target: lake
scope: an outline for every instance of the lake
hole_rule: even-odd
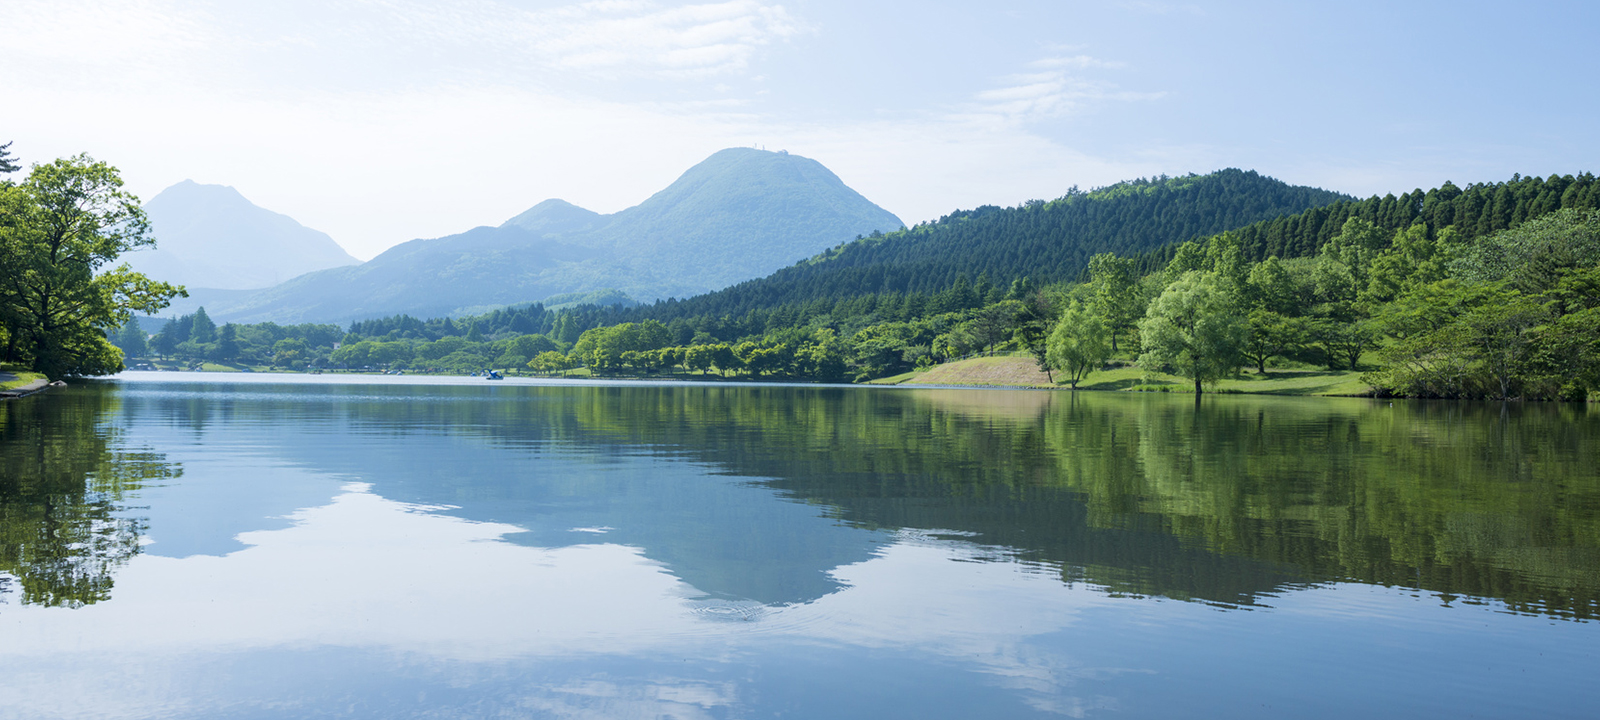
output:
[[[1257,397],[981,390],[130,372],[0,407],[0,718],[535,717],[542,718],[1595,717],[1600,658],[1600,408],[1549,404],[1494,404]]]

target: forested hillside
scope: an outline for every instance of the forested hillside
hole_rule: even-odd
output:
[[[953,287],[961,276],[974,283],[981,275],[1002,286],[1022,277],[1044,282],[1075,277],[1096,253],[1133,254],[1350,198],[1315,188],[1292,186],[1256,173],[1231,169],[1203,175],[1126,182],[1089,192],[1074,190],[1052,202],[1033,200],[1013,209],[988,206],[957,212],[910,229],[850,242],[770,276],[685,301],[638,308],[627,319],[651,318],[663,321],[700,316],[732,316],[821,300],[832,302],[878,293],[935,293]]]
[[[1286,258],[1313,256],[1330,240],[1339,234],[1347,220],[1357,217],[1390,234],[1420,222],[1433,233],[1451,226],[1462,240],[1486,236],[1560,209],[1600,209],[1600,184],[1592,173],[1541,178],[1515,176],[1508,182],[1470,184],[1463,189],[1449,182],[1426,192],[1418,189],[1400,196],[1390,195],[1359,200],[1347,200],[1254,223],[1234,231],[1246,260],[1260,261],[1272,256]],[[1139,258],[1140,270],[1147,273],[1167,266],[1178,246],[1174,244],[1148,251]]]

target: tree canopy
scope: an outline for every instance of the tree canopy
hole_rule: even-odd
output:
[[[184,290],[131,271],[127,265],[111,266],[122,253],[155,244],[137,198],[123,190],[118,170],[85,154],[34,166],[26,179],[15,185],[0,186],[0,323],[4,327],[6,361],[22,362],[51,377],[110,374],[122,370],[121,354],[107,339],[107,334],[121,327],[134,312],[155,313]]]

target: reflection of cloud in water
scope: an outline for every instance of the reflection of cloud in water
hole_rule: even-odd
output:
[[[811,603],[782,607],[705,596],[633,547],[605,543],[541,549],[497,541],[522,527],[464,520],[373,495],[364,484],[352,484],[325,506],[297,511],[290,528],[242,533],[245,549],[224,556],[136,557],[120,576],[115,601],[71,612],[23,606],[0,631],[0,669],[56,666],[57,671],[32,673],[30,682],[62,687],[95,687],[98,692],[73,694],[83,713],[128,705],[116,684],[120,676],[147,688],[163,664],[172,666],[166,684],[181,683],[182,667],[213,653],[342,649],[383,650],[437,661],[479,663],[548,658],[677,656],[738,664],[769,651],[771,642],[800,642],[832,648],[899,651],[950,659],[1028,697],[1036,708],[1073,713],[1094,704],[1059,696],[1059,691],[1089,671],[1051,653],[1023,648],[1029,637],[1062,629],[1085,607],[1115,602],[1100,593],[1072,587],[960,540],[907,535],[871,559],[833,571],[845,588]],[[527,709],[558,717],[702,717],[707,708],[732,702],[732,686],[664,678],[641,685],[604,682],[554,685],[520,701]],[[24,709],[43,697],[14,684],[26,677],[13,674],[0,684],[0,705]]]
[[[992,549],[957,541],[939,540],[926,533],[904,533],[896,544],[883,548],[876,559],[838,569],[832,574],[849,588],[800,607],[782,609],[782,619],[796,635],[859,647],[912,650],[969,664],[969,670],[995,676],[1000,686],[1020,692],[1026,702],[1037,709],[1080,717],[1088,710],[1111,706],[1109,699],[1087,700],[1060,694],[1081,679],[1096,678],[1129,670],[1084,667],[1069,657],[1030,646],[1027,639],[1071,626],[1084,610],[1117,602],[1103,593],[1063,586],[1057,578],[1035,572],[1030,564],[1000,561]]]
[[[579,719],[612,720],[619,718],[668,718],[674,720],[699,720],[713,718],[712,709],[735,705],[738,695],[736,687],[731,683],[712,684],[681,678],[656,678],[640,685],[594,680],[544,689],[540,692],[520,699],[516,704],[521,708],[537,711],[542,716]]]

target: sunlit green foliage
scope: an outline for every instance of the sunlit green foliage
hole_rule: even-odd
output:
[[[1227,291],[1222,275],[1212,272],[1189,271],[1175,281],[1153,302],[1139,325],[1144,351],[1139,360],[1140,366],[1152,370],[1171,370],[1194,381],[1195,392],[1200,394],[1204,383],[1219,379],[1239,367],[1249,330],[1246,320],[1239,315],[1237,298]]]
[[[1048,367],[1062,371],[1073,388],[1091,372],[1103,364],[1112,352],[1111,341],[1113,335],[1097,309],[1075,303],[1063,311],[1048,339]]]
[[[115,263],[123,253],[155,245],[138,199],[122,190],[122,180],[117,170],[84,154],[34,166],[27,178],[18,184],[0,183],[0,324],[4,329],[6,362],[21,362],[51,377],[110,374],[122,370],[122,353],[107,339],[136,313],[152,313],[164,307],[171,298],[183,293],[182,288],[159,282]]]

